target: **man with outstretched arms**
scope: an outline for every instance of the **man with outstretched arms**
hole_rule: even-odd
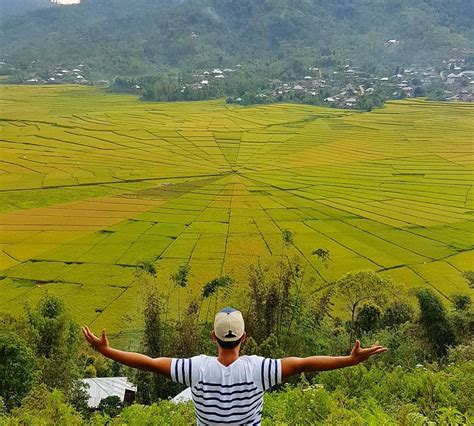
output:
[[[160,357],[154,359],[141,354],[122,351],[110,347],[104,329],[100,338],[96,336],[86,326],[82,328],[86,340],[97,350],[106,357],[131,367],[160,374],[174,381],[190,387],[198,425],[260,425],[264,392],[281,383],[289,377],[305,372],[317,372],[352,366],[364,361],[373,355],[387,351],[384,347],[377,345],[363,349],[357,340],[349,356],[313,356],[304,358],[290,357],[279,359],[271,359],[258,356],[240,356],[240,348],[246,337],[243,318],[241,312],[232,308],[226,308],[216,314],[211,338],[217,343],[218,357],[202,355],[184,359]]]

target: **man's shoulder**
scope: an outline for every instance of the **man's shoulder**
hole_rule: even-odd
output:
[[[203,354],[199,354],[201,355],[197,355],[191,358],[192,360],[201,361],[201,362],[205,361],[217,359],[216,358],[215,356],[210,356]]]
[[[259,364],[264,358],[260,356],[254,355],[242,355],[244,356],[240,356],[239,358],[242,362],[250,364]]]

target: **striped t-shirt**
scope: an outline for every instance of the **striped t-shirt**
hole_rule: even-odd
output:
[[[260,425],[264,392],[282,381],[281,366],[281,360],[264,358],[259,356],[242,356],[227,367],[221,364],[216,357],[202,355],[187,359],[173,359],[171,365],[171,380],[190,386],[198,425]]]

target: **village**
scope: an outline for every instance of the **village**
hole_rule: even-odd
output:
[[[200,70],[188,75],[179,77],[179,91],[182,96],[177,100],[189,100],[205,98],[206,93],[223,93],[229,103],[245,104],[254,103],[269,103],[290,101],[331,106],[336,108],[353,109],[366,109],[367,100],[372,99],[368,107],[379,106],[386,100],[419,97],[426,97],[437,100],[469,102],[474,101],[474,71],[466,59],[453,57],[436,63],[425,65],[414,64],[409,67],[396,67],[393,71],[382,74],[373,74],[352,65],[349,59],[345,65],[330,68],[308,67],[305,75],[293,80],[275,79],[267,79],[266,84],[255,93],[229,97],[225,90],[226,80],[230,80],[244,74],[248,65],[238,64],[232,67],[222,68],[217,67],[206,70]],[[0,59],[0,71],[1,75],[16,74],[15,83],[35,85],[44,84],[71,84],[109,86],[114,84],[114,79],[93,79],[94,70],[83,63],[70,67],[58,66],[40,74],[26,72],[9,67],[7,56]],[[144,88],[139,78],[131,78],[126,89],[132,93],[140,94]],[[388,40],[386,44],[397,44],[398,40]],[[220,87],[221,91],[215,91]]]

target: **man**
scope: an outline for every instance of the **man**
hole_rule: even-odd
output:
[[[160,374],[174,381],[190,387],[198,425],[235,424],[260,425],[264,392],[291,376],[305,372],[325,371],[355,365],[376,354],[384,352],[386,348],[376,345],[366,349],[362,349],[358,340],[349,356],[315,356],[304,358],[291,357],[279,359],[270,359],[257,356],[239,356],[241,346],[246,338],[243,318],[241,312],[232,308],[226,308],[216,314],[212,339],[218,344],[218,358],[201,355],[186,359],[166,358],[151,358],[141,354],[121,351],[110,347],[104,329],[101,338],[97,337],[86,327],[82,328],[85,338],[92,346],[106,357],[131,367]]]

